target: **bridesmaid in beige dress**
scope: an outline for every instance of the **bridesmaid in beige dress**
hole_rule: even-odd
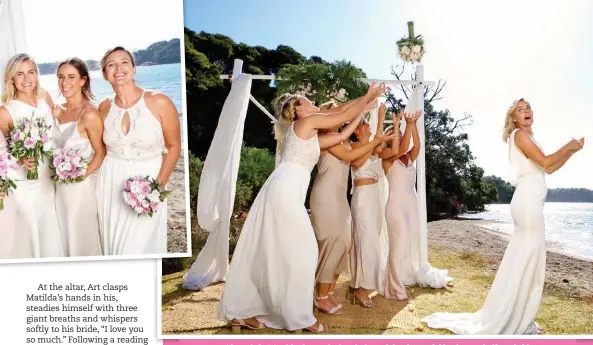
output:
[[[351,204],[352,216],[354,225],[353,248],[350,257],[352,278],[347,296],[353,304],[357,303],[366,308],[372,308],[372,303],[368,291],[381,291],[383,286],[383,273],[385,269],[381,259],[381,245],[380,236],[383,222],[381,207],[381,199],[379,182],[381,171],[381,159],[377,156],[383,149],[382,144],[361,157],[351,162],[354,184]],[[365,121],[359,125],[352,137],[352,148],[359,148],[370,141],[371,131],[369,123]],[[380,110],[376,133],[382,133],[386,107],[382,106]]]
[[[316,274],[316,295],[314,303],[315,307],[325,314],[343,314],[343,306],[334,296],[335,285],[340,274],[347,271],[348,252],[352,242],[352,224],[349,204],[347,198],[347,192],[350,162],[370,152],[376,147],[391,138],[377,135],[373,140],[355,149],[351,149],[349,141],[344,142],[322,151],[317,166],[318,172],[313,185],[310,198],[311,219],[319,247],[319,256]],[[319,106],[321,111],[337,111],[346,105],[338,106],[332,101]],[[324,132],[329,135],[338,133],[339,127]]]
[[[56,148],[61,149],[67,148],[79,150],[84,157],[92,157],[88,167],[83,181],[69,184],[56,184],[56,208],[66,256],[98,256],[102,254],[99,229],[98,208],[96,193],[96,171],[100,168],[105,156],[105,147],[102,140],[103,130],[103,121],[97,109],[90,103],[94,99],[91,89],[89,72],[85,62],[78,58],[71,58],[59,63],[57,75],[59,89],[66,102],[54,108],[55,123],[54,128],[54,136]]]
[[[420,149],[420,141],[416,123],[421,113],[417,112],[410,116],[406,116],[406,128],[403,137],[399,131],[398,138],[393,139],[389,148],[384,149],[381,153],[382,165],[389,182],[389,195],[386,207],[386,216],[389,238],[389,251],[385,278],[384,297],[388,299],[404,300],[408,298],[405,286],[414,277],[419,266],[417,233],[419,224],[416,193],[415,188],[415,169],[413,164],[417,157]],[[403,112],[394,121],[394,125],[398,128]],[[410,151],[409,147],[411,135],[414,145]]]

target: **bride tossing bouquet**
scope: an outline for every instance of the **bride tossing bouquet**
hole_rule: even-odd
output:
[[[17,188],[15,182],[8,178],[8,171],[13,170],[18,171],[19,167],[16,160],[13,156],[8,153],[0,153],[0,193],[2,197],[0,197],[0,211],[4,210],[4,202],[3,198],[8,196],[9,192]]]
[[[126,180],[124,183],[123,197],[126,204],[130,206],[139,216],[144,214],[152,217],[160,208],[161,203],[163,202],[170,193],[170,191],[162,191],[160,188],[160,184],[154,179],[149,177],[136,176]]]
[[[88,167],[92,157],[85,157],[79,149],[69,148],[64,148],[62,149],[57,149],[52,162],[50,163],[50,167],[53,172],[52,179],[55,182],[61,184],[66,184],[75,183],[83,181]]]
[[[35,117],[34,111],[30,118],[22,118],[15,123],[14,127],[10,133],[9,142],[9,151],[18,161],[22,158],[33,158],[37,161],[35,167],[27,172],[27,180],[36,180],[39,178],[38,171],[38,163],[46,159],[50,159],[53,154],[53,142],[49,134],[52,126],[47,123],[44,117]]]

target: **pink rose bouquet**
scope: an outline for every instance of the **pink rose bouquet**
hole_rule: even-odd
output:
[[[11,170],[18,170],[19,168],[16,160],[13,156],[8,153],[0,153],[0,193],[4,194],[4,197],[7,197],[9,193],[14,189],[16,189],[16,184],[8,176],[8,172]],[[0,211],[4,210],[4,201],[2,197],[0,200]]]
[[[160,209],[161,201],[162,203],[171,192],[161,190],[159,182],[150,177],[136,176],[126,180],[124,183],[123,197],[126,204],[130,206],[139,215],[147,215],[151,217]]]

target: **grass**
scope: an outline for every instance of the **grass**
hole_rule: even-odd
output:
[[[335,316],[317,315],[322,322],[330,323],[330,334],[451,334],[447,331],[430,329],[418,323],[416,327],[400,328],[393,326],[400,313],[406,313],[417,320],[434,312],[475,312],[481,307],[496,273],[499,263],[472,252],[457,253],[452,251],[436,248],[430,248],[429,253],[431,263],[435,268],[449,269],[449,275],[455,279],[447,289],[437,289],[414,287],[408,289],[413,301],[407,306],[398,301],[389,301],[377,296],[374,309],[366,309],[348,304],[345,315]],[[215,296],[223,289],[222,284],[208,288],[210,292],[188,292],[181,288],[184,271],[162,277],[163,310],[163,334],[230,334],[230,329],[224,327],[224,323],[208,322],[201,324],[204,318],[215,318],[212,309],[217,302]],[[579,296],[569,291],[548,289],[544,290],[544,296],[536,320],[540,326],[546,329],[547,334],[566,335],[589,334],[593,331],[593,296],[583,294]],[[208,308],[198,300],[201,294],[209,294]],[[260,334],[287,334],[287,331],[265,330]],[[188,313],[195,315],[198,319],[192,320],[181,315],[184,310]],[[339,283],[344,291],[349,277],[342,277]],[[184,331],[168,330],[172,325]],[[337,295],[343,298],[343,291],[338,291]]]

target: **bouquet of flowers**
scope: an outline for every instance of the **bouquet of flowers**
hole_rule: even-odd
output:
[[[123,196],[125,203],[131,207],[139,216],[145,214],[151,217],[160,209],[160,205],[170,193],[169,191],[161,191],[159,182],[150,177],[137,176],[127,179],[124,183],[124,187]]]
[[[16,189],[16,185],[15,182],[8,178],[8,174],[9,170],[15,170],[15,171],[19,169],[16,159],[11,155],[7,153],[0,153],[0,193],[3,193],[5,197],[14,189]],[[4,204],[3,199],[0,199],[0,211],[4,210]]]
[[[69,148],[65,148],[63,149],[57,149],[53,158],[53,160],[50,164],[50,167],[53,172],[52,179],[55,183],[66,184],[80,182],[84,180],[84,176],[92,157],[85,157],[79,149]]]
[[[405,37],[401,39],[397,42],[398,47],[398,51],[400,58],[406,62],[411,62],[413,63],[420,62],[425,52],[424,45],[424,41],[421,35],[414,36],[414,31],[413,22],[408,22],[408,29],[409,37]]]
[[[10,134],[9,141],[9,149],[12,155],[18,160],[22,158],[35,158],[37,163],[46,159],[50,159],[53,154],[53,142],[50,137],[49,133],[51,129],[51,125],[47,124],[45,118],[41,117],[35,117],[34,111],[30,118],[23,118],[16,122]],[[27,176],[28,180],[38,180],[38,163],[34,168],[28,171]]]

